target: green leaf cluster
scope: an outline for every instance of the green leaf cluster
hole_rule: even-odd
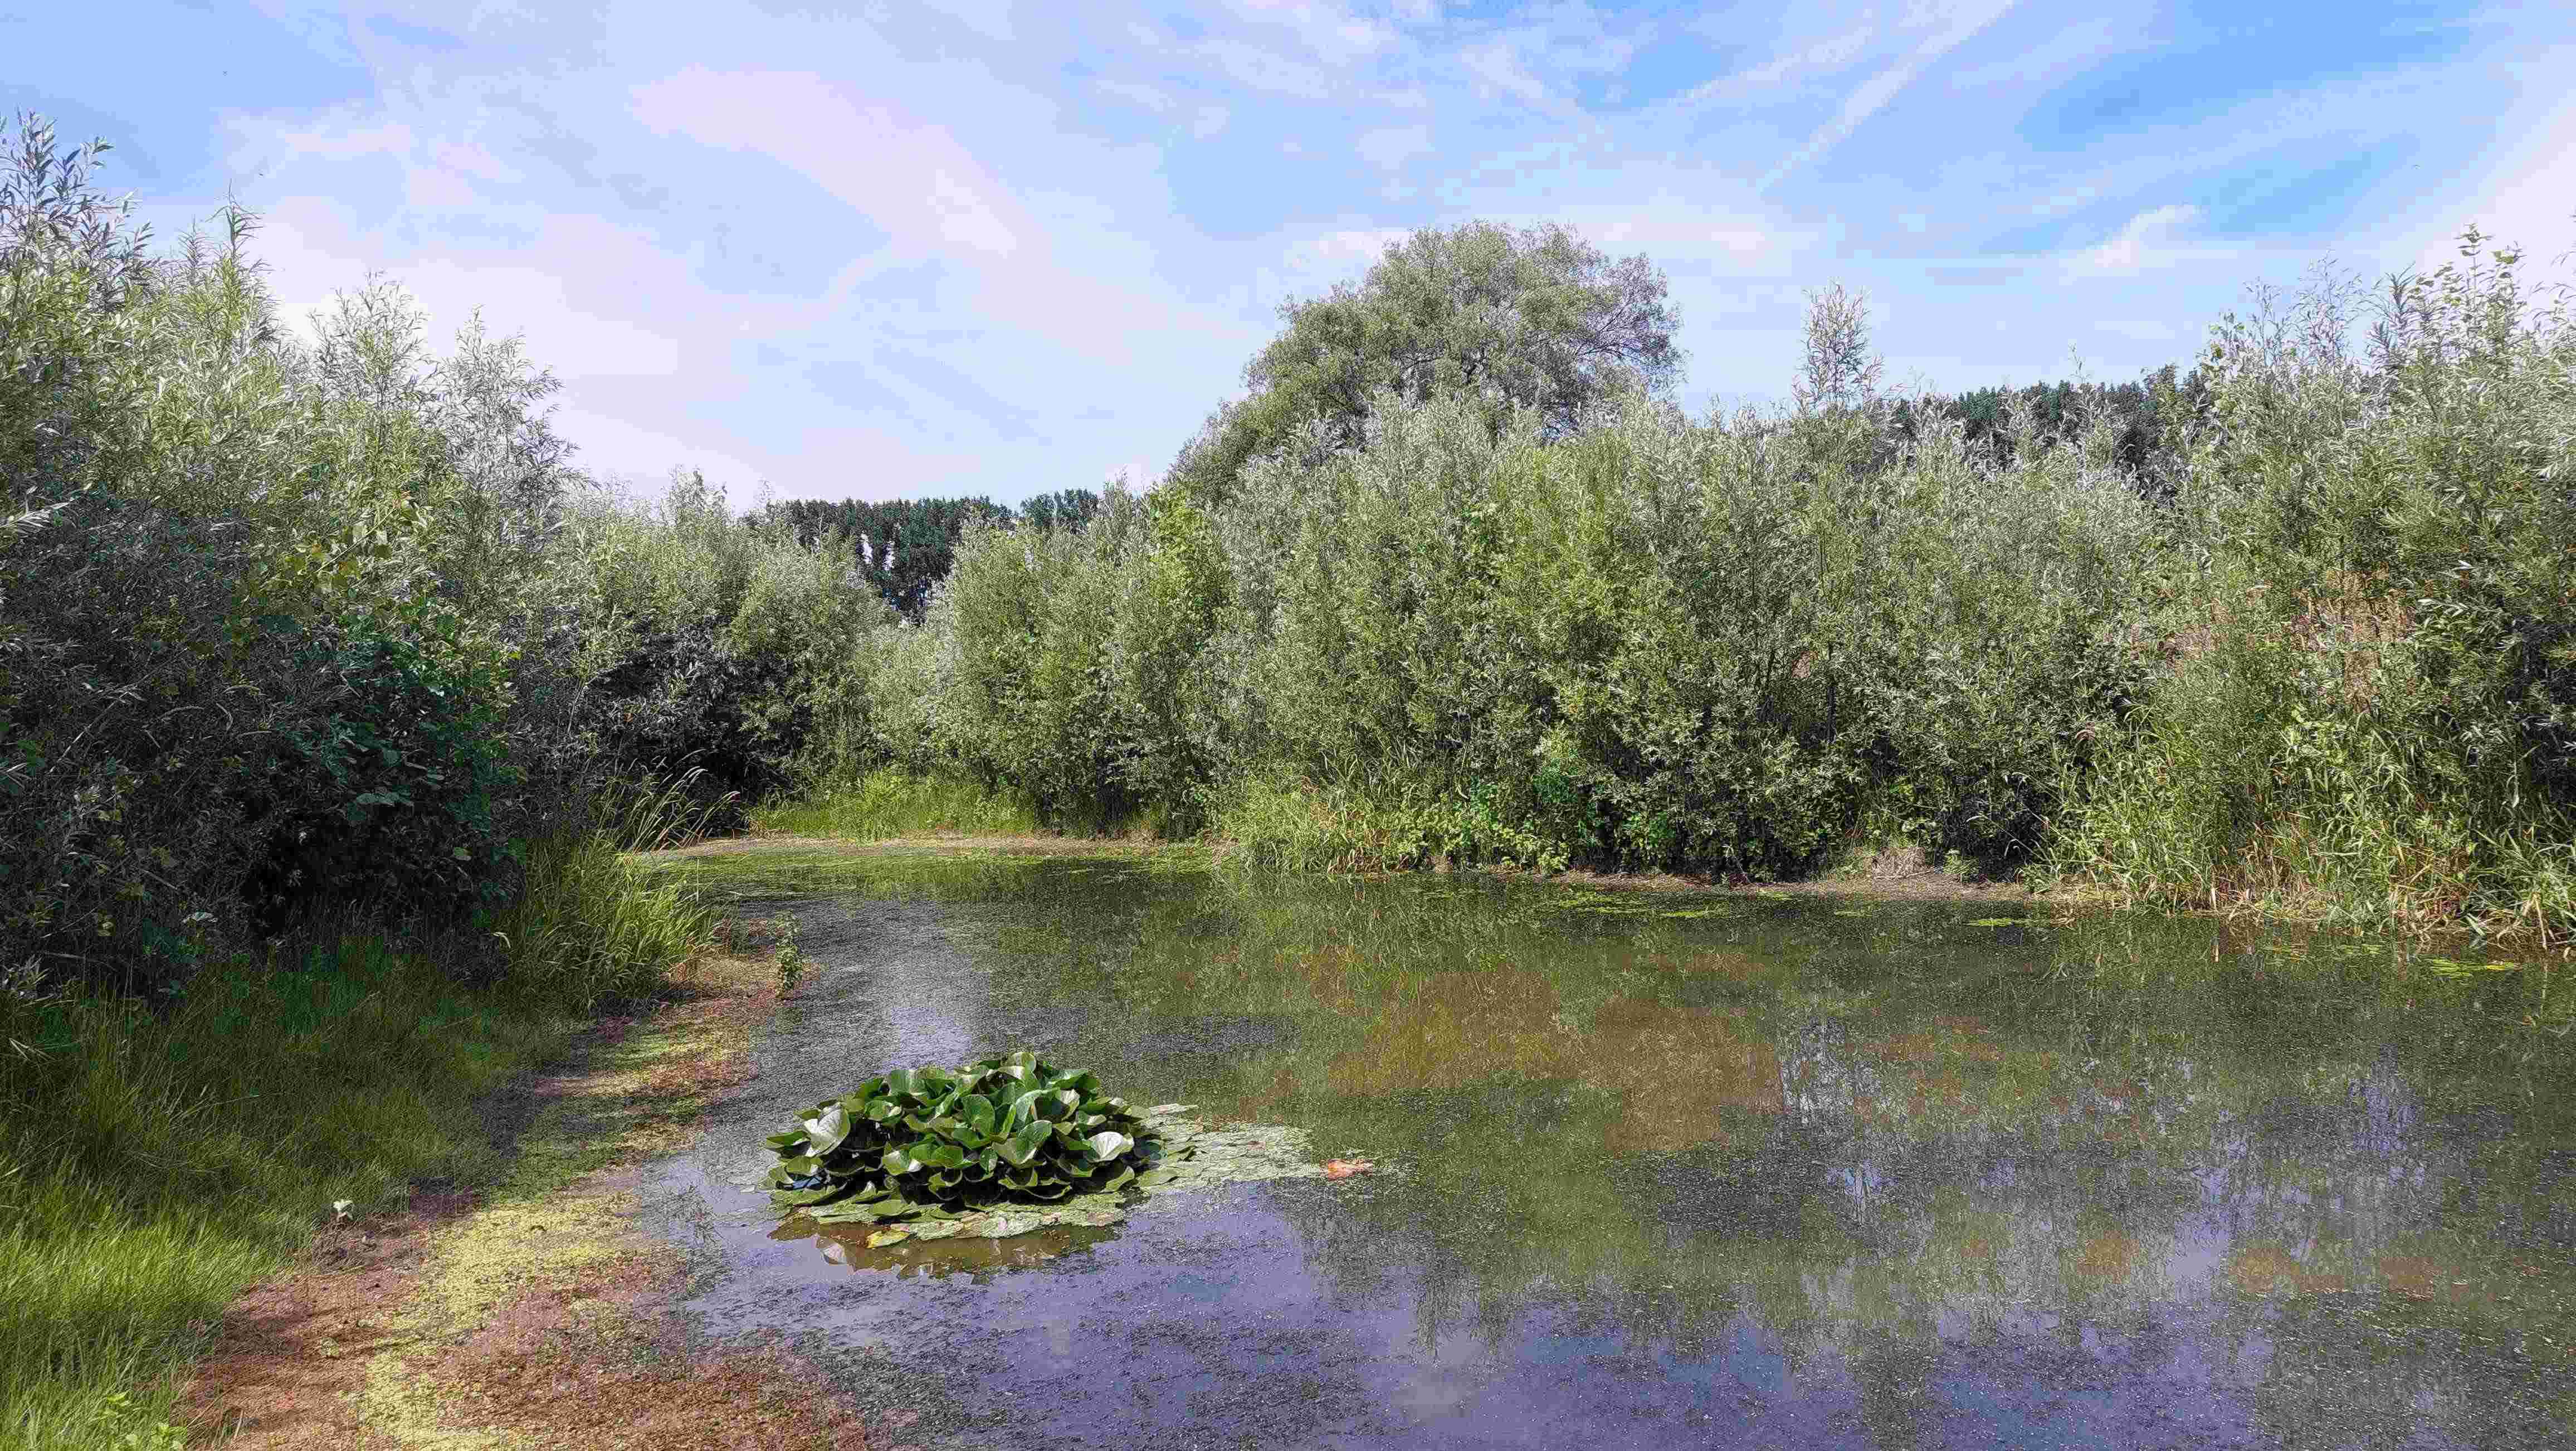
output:
[[[1159,1162],[1159,1136],[1124,1100],[1106,1095],[1094,1074],[1059,1069],[1029,1050],[952,1069],[931,1066],[902,1069],[868,1080],[851,1093],[816,1104],[789,1130],[766,1140],[779,1159],[764,1180],[773,1204],[831,1220],[868,1222],[952,1213],[1014,1202],[1053,1203],[1078,1193],[1108,1192],[1138,1184]]]

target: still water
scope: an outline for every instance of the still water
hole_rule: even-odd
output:
[[[884,1417],[886,1445],[969,1447],[2506,1447],[2576,1445],[2576,1160],[2567,1018],[2542,970],[2437,972],[2355,939],[2233,932],[2206,921],[2058,915],[2041,903],[1642,895],[1460,877],[1376,882],[1256,877],[1122,861],[880,861],[843,867],[829,890],[744,909],[794,917],[815,970],[763,1045],[753,1090],[653,1177],[659,1215],[701,1263],[690,1309],[708,1339],[783,1336]],[[1302,1128],[1318,1152],[1371,1158],[1377,1174],[1166,1194],[1112,1228],[875,1249],[800,1232],[733,1187],[795,1110],[889,1068],[1026,1047],[1098,1074],[1132,1103],[1189,1102],[1208,1120]]]

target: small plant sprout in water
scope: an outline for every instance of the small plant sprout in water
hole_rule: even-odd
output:
[[[801,982],[806,970],[807,960],[796,938],[797,928],[793,919],[781,919],[779,927],[779,946],[776,967],[778,991],[781,998],[792,994]]]

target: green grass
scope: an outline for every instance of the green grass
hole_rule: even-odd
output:
[[[1571,849],[1528,824],[1502,818],[1483,791],[1407,803],[1359,790],[1318,788],[1311,784],[1254,775],[1239,782],[1220,798],[1211,833],[1230,845],[1229,861],[1296,871],[1369,872],[1415,869],[1440,863],[1517,865],[1551,873],[1570,866]]]
[[[490,1170],[493,1151],[474,1111],[476,1101],[565,1043],[574,1020],[505,990],[463,988],[436,962],[355,931],[328,935],[274,964],[237,961],[200,974],[176,1007],[156,1011],[104,992],[5,1005],[8,1058],[0,1108],[0,1414],[0,1443],[31,1447],[113,1444],[97,1418],[113,1394],[131,1393],[123,1413],[134,1428],[160,1420],[223,1307],[251,1282],[285,1262],[344,1199],[362,1213],[402,1206],[415,1180],[475,1180]]]
[[[954,778],[925,777],[894,768],[881,768],[864,774],[828,779],[800,794],[771,802],[753,811],[751,820],[757,829],[788,834],[873,841],[934,832],[998,835],[1035,833],[1041,829],[1034,803],[1024,791],[992,788]]]
[[[291,942],[210,964],[173,1000],[150,1004],[101,985],[0,996],[0,1445],[31,1448],[178,1445],[163,1424],[226,1304],[298,1252],[344,1199],[358,1215],[403,1207],[416,1183],[487,1184],[506,1167],[480,1110],[494,1092],[564,1049],[597,1002],[647,993],[711,940],[714,912],[635,878],[619,849],[668,843],[684,827],[675,793],[637,793],[615,811],[577,816],[531,844],[526,890],[496,921],[501,936],[394,940],[355,915],[307,924]]]

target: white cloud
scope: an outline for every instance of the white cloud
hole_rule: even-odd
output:
[[[1213,61],[1230,77],[1251,89],[1307,100],[1329,99],[1338,88],[1332,75],[1321,67],[1279,54],[1275,50],[1235,36],[1219,36],[1201,43],[1198,52]]]
[[[1126,101],[1148,111],[1159,114],[1172,110],[1178,102],[1169,92],[1142,82],[1116,77],[1099,77],[1091,83],[1101,93]]]
[[[1396,32],[1382,22],[1358,15],[1343,7],[1309,0],[1234,0],[1225,7],[1241,18],[1285,29],[1310,51],[1330,63],[1346,64],[1385,51],[1397,42]]]
[[[2200,216],[2198,207],[2190,205],[2164,205],[2136,215],[2109,241],[2080,253],[2068,261],[2068,271],[2096,275],[2124,275],[2171,264],[2185,254],[2173,244],[2174,233]]]
[[[1766,192],[1779,181],[1841,143],[1904,90],[1926,68],[2009,11],[2014,0],[1971,0],[1963,4],[1918,10],[1918,15],[1938,27],[1902,59],[1869,77],[1847,95],[1836,116],[1762,179],[1755,189]]]
[[[2051,79],[2075,73],[2125,48],[2121,29],[2109,18],[2096,16],[2078,22],[2033,45],[2017,46],[2010,55],[1982,66],[1958,72],[1947,81],[1950,91],[1969,94],[2008,89],[2028,96],[2038,86]]]
[[[1837,73],[1860,60],[1881,33],[1876,22],[1865,19],[1860,23],[1783,53],[1755,66],[1703,83],[1685,98],[1688,102],[1750,98],[1808,76]]]
[[[1290,243],[1281,261],[1291,273],[1312,274],[1365,271],[1382,258],[1387,247],[1402,243],[1413,233],[1407,228],[1342,229]]]
[[[671,469],[698,469],[717,487],[739,492],[766,476],[760,468],[726,449],[638,424],[623,416],[580,407],[559,406],[552,421],[560,436],[578,441],[578,462],[586,471],[616,486],[621,495],[638,502],[658,501]],[[728,499],[735,507],[749,507],[750,498]]]
[[[1493,40],[1461,51],[1457,59],[1461,67],[1478,81],[1487,94],[1499,94],[1545,109],[1554,109],[1558,100],[1540,79],[1532,73],[1516,48],[1505,40]]]
[[[2460,261],[2456,240],[2463,227],[2472,223],[2494,241],[2523,248],[2526,277],[2543,272],[2563,277],[2558,260],[2576,245],[2576,103],[2565,103],[2555,116],[2542,117],[2524,133],[2533,139],[2513,149],[2477,183],[2466,213],[2437,224],[2440,236],[2421,242],[2412,266],[2420,273]]]
[[[1412,126],[1376,129],[1362,133],[1353,144],[1354,151],[1382,172],[1398,172],[1413,158],[1430,153],[1434,147],[1428,127]]]
[[[716,0],[678,28],[648,0],[615,0],[604,10],[540,7],[443,51],[317,28],[297,91],[357,98],[252,118],[230,160],[273,227],[259,245],[293,299],[311,303],[381,267],[423,297],[442,336],[474,302],[566,379],[567,416],[595,448],[657,478],[681,450],[738,481],[766,473],[802,494],[1056,487],[1076,463],[1167,458],[1274,325],[1266,304],[1358,277],[1412,230],[1476,218],[1569,225],[1613,254],[1642,252],[1669,275],[1694,359],[1691,391],[1782,388],[1794,367],[1801,289],[1843,277],[1884,298],[1888,356],[1935,361],[1960,386],[2083,337],[2115,366],[2160,359],[2234,298],[2256,264],[2291,274],[2323,244],[2263,222],[2264,178],[2372,157],[2363,187],[2340,200],[2375,229],[2337,244],[2381,263],[2451,259],[2449,239],[2470,215],[2544,262],[2565,247],[2576,125],[2560,98],[2571,54],[2527,11],[2367,65],[2279,49],[2276,87],[2261,97],[2167,95],[2180,122],[2133,134],[2052,110],[2035,131],[2020,123],[2066,77],[2123,48],[2178,57],[2175,27],[2046,11],[1850,0],[1726,12],[1541,0],[1449,9],[1425,0],[1225,0],[1187,9],[1125,0],[1047,7],[978,0],[971,16],[882,3],[856,13]],[[184,147],[227,126],[101,66],[84,102],[136,120],[132,154],[184,175]],[[1718,42],[1735,69],[1683,99],[1624,103],[1668,93],[1692,32]],[[2072,218],[2087,229],[2061,253],[1977,245]],[[219,196],[147,198],[201,216]]]
[[[675,75],[634,88],[636,118],[659,133],[684,135],[708,145],[767,154],[802,173],[908,245],[959,248],[1005,261],[1021,250],[1026,224],[1010,194],[942,127],[901,115],[889,106],[856,104],[819,75],[801,72],[718,72],[694,65]]]
[[[301,128],[278,128],[267,132],[267,139],[285,148],[289,157],[310,157],[331,161],[345,161],[375,156],[410,157],[417,141],[410,126],[395,121],[351,125],[357,114],[353,107],[319,118],[319,124]]]
[[[525,334],[530,356],[567,380],[586,377],[669,377],[679,374],[684,353],[677,338],[618,314],[632,307],[638,289],[687,287],[673,263],[638,236],[587,217],[555,218],[533,247],[507,254],[441,248],[424,256],[357,228],[344,210],[322,197],[290,197],[270,204],[256,250],[268,265],[270,285],[284,315],[301,322],[315,309],[328,309],[335,293],[355,290],[375,271],[400,284],[426,311],[434,341],[442,345],[478,306],[495,332]]]

